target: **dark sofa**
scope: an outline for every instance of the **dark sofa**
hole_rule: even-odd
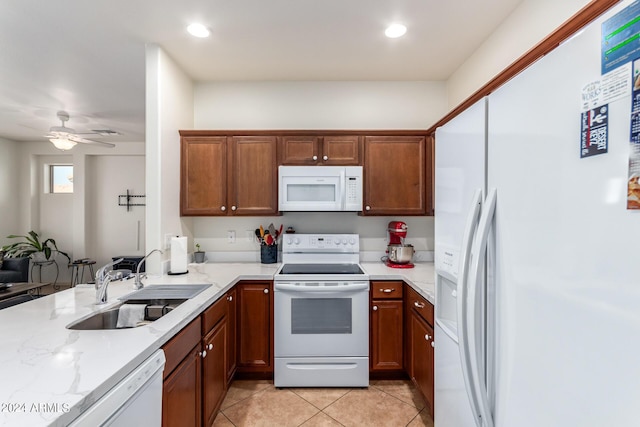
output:
[[[2,267],[0,269],[0,283],[17,282],[28,282],[29,266],[29,258],[5,258],[2,263]]]

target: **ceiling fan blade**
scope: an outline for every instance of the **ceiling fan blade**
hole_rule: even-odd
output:
[[[70,140],[79,143],[94,145],[96,145],[113,148],[116,145],[111,143],[92,140],[80,137],[76,135],[69,135],[68,138]]]

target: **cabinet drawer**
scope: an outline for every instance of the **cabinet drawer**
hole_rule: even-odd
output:
[[[433,326],[434,322],[434,308],[432,304],[420,295],[408,285],[406,285],[406,289],[407,301],[408,307],[420,316],[424,320],[430,325]]]
[[[165,354],[166,361],[163,376],[166,379],[169,375],[201,340],[201,321],[199,316],[184,328],[175,336],[162,347]]]
[[[208,308],[204,312],[202,316],[203,321],[202,324],[202,336],[206,335],[224,316],[226,316],[228,308],[227,300],[227,296],[226,294]]]
[[[402,299],[403,295],[403,281],[371,281],[371,291],[372,299]]]

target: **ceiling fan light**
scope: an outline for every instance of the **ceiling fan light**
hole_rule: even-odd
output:
[[[187,30],[192,36],[200,38],[205,38],[209,36],[210,32],[208,28],[202,24],[196,23],[191,23],[187,28]]]
[[[395,24],[390,25],[385,31],[385,35],[389,38],[397,38],[402,36],[406,33],[407,29],[405,25],[395,23]]]
[[[56,148],[65,151],[73,148],[76,144],[77,143],[66,138],[51,138],[50,140]]]

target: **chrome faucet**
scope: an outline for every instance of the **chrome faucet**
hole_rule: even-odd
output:
[[[107,287],[111,280],[111,276],[110,271],[111,270],[107,271],[108,268],[113,266],[124,260],[121,258],[107,264],[99,269],[96,273],[95,281],[96,297],[95,305],[103,304],[107,302]]]
[[[146,260],[149,256],[155,252],[164,253],[159,249],[155,249],[151,251],[138,263],[136,274],[134,286],[135,289],[141,289],[145,286],[144,285],[141,280],[140,268],[141,266]]]

